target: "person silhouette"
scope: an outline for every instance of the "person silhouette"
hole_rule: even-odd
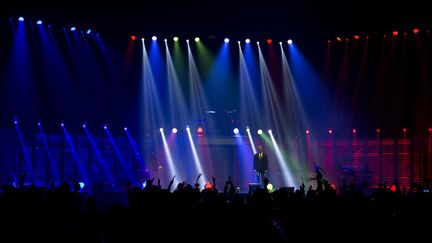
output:
[[[264,153],[263,148],[260,144],[257,148],[257,153],[255,154],[253,159],[254,171],[256,173],[257,177],[257,181],[262,187],[264,184],[264,180],[266,175],[268,171],[268,158],[266,153]]]

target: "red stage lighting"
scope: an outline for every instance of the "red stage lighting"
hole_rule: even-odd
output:
[[[203,133],[203,128],[202,127],[198,127],[197,131],[198,135],[202,135]]]

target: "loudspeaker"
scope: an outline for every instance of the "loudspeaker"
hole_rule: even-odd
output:
[[[261,188],[261,185],[258,183],[249,183],[249,191],[250,193],[254,193],[255,192],[257,188]]]

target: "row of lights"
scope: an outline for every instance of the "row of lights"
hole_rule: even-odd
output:
[[[133,41],[137,40],[137,36],[135,35],[131,35],[130,38]],[[266,41],[269,45],[273,43],[273,40],[271,39],[267,39]],[[194,40],[196,43],[200,42],[200,38],[199,37],[195,37]],[[176,42],[180,41],[179,40],[179,37],[173,37],[173,41]],[[150,38],[154,41],[156,41],[158,39],[157,36],[153,36]],[[230,39],[228,38],[224,38],[224,42],[227,43],[231,42],[230,41]],[[293,43],[292,39],[290,39],[286,41],[288,44],[292,44]],[[245,43],[250,43],[251,41],[248,37],[246,40],[245,38]],[[141,38],[142,41],[146,40],[144,39],[146,38]],[[189,42],[189,39],[186,39],[186,42]],[[167,42],[167,39],[164,39],[165,42]],[[279,44],[282,44],[282,42],[279,42]],[[241,43],[239,40],[238,43]],[[259,42],[256,43],[259,44]]]
[[[204,133],[204,129],[202,127],[198,127],[197,129],[197,133],[199,134],[203,134]],[[240,132],[239,128],[234,128],[233,131],[234,134],[238,134]],[[260,135],[264,133],[263,129],[258,129],[256,133]],[[173,133],[177,133],[179,129],[175,128],[172,128],[171,131]],[[311,130],[308,129],[304,131],[306,134],[310,134]],[[377,128],[375,133],[380,133],[382,129]],[[355,127],[353,130],[352,128],[352,133],[357,133],[357,129]],[[328,131],[329,135],[333,133],[333,129],[329,129]],[[407,132],[407,128],[403,128],[402,130],[405,134]],[[250,128],[246,126],[246,131],[250,133]],[[82,127],[85,128],[87,127],[86,123],[83,123]],[[427,131],[432,132],[432,127],[429,127]],[[18,124],[18,120],[14,120],[14,124],[16,125]],[[165,130],[161,127],[158,131],[162,132]],[[62,122],[61,124],[60,122],[60,126],[63,127],[66,125]],[[108,129],[108,128],[107,124],[103,126],[104,129]],[[272,131],[270,128],[268,131],[269,135],[270,133],[271,135]],[[38,122],[37,125],[41,127],[41,122]],[[186,130],[190,130],[190,129],[189,125],[188,127],[187,125]],[[129,129],[126,127],[124,127],[124,130],[126,131]]]
[[[132,35],[131,34],[130,39],[134,41],[137,40],[137,36],[136,35]],[[269,45],[273,43],[273,40],[269,38],[266,41]],[[25,21],[24,17],[20,17],[17,19],[21,22]],[[72,31],[76,31],[77,27],[73,26],[69,29]],[[200,38],[199,37],[195,37],[194,40],[195,42],[199,42],[200,40]],[[224,41],[225,43],[229,43],[230,41],[230,39],[229,38],[225,38]],[[42,25],[42,20],[37,20],[37,22],[35,22],[39,25]],[[157,36],[152,36],[151,40],[155,41],[157,40]],[[173,39],[175,42],[179,41],[179,37],[173,37]],[[250,43],[251,41],[248,37],[246,40],[245,38],[245,43]],[[89,29],[85,32],[89,35],[92,31],[93,30]],[[290,38],[287,42],[288,44],[292,44],[292,40]],[[144,38],[141,38],[141,40],[144,40]],[[164,41],[167,41],[167,39],[164,39]],[[279,42],[279,44],[282,44],[282,42]],[[189,40],[185,40],[188,42],[189,42]],[[240,41],[237,42],[240,43]],[[259,42],[256,43],[259,44]]]
[[[38,25],[42,25],[43,23],[43,21],[41,20],[37,20],[36,23]],[[19,22],[23,22],[25,20],[24,17],[19,17],[18,20]],[[78,29],[74,26],[73,26],[69,29],[72,31],[76,31]],[[91,34],[92,30],[93,29],[87,29],[86,33],[89,34]],[[49,24],[48,27],[50,27]]]
[[[415,28],[413,29],[412,30],[413,34],[417,34],[420,33],[420,29],[419,28]],[[400,32],[395,30],[395,31],[392,32],[392,35],[395,37],[399,35],[400,33]],[[361,38],[361,36],[356,34],[357,35],[353,35],[353,39],[356,40],[362,39]],[[336,39],[338,42],[342,42],[343,41],[343,37],[339,36],[337,36]],[[364,37],[367,41],[370,37],[366,35],[367,36]],[[385,33],[383,36],[384,38],[388,36]],[[345,38],[346,41],[349,41],[349,37]],[[407,32],[404,32],[403,35],[406,36],[407,34]],[[332,40],[328,40],[329,44],[331,41]],[[425,31],[428,33],[429,33],[429,30]]]

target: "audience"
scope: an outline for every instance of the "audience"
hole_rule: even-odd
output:
[[[31,186],[25,187],[21,184],[14,186],[3,185],[0,197],[0,214],[3,221],[2,232],[3,241],[19,242],[24,241],[60,242],[142,242],[147,240],[156,239],[162,242],[170,240],[193,242],[212,241],[232,242],[236,241],[291,242],[325,241],[339,242],[385,240],[405,240],[415,241],[428,236],[423,232],[432,213],[432,197],[429,191],[429,185],[413,185],[409,188],[399,188],[397,182],[393,188],[381,183],[371,194],[365,194],[352,185],[338,192],[326,181],[317,189],[310,185],[307,191],[303,182],[296,191],[284,188],[270,192],[264,188],[259,188],[246,194],[239,193],[230,175],[223,186],[223,191],[218,191],[215,177],[203,187],[197,182],[193,186],[184,182],[178,183],[173,190],[174,176],[169,183],[168,188],[163,188],[158,178],[156,186],[153,178],[147,180],[144,188],[134,187],[129,183],[127,192],[128,196],[126,203],[115,203],[103,209],[98,205],[101,199],[80,191],[78,183],[63,183],[55,187],[53,183],[48,189]]]

